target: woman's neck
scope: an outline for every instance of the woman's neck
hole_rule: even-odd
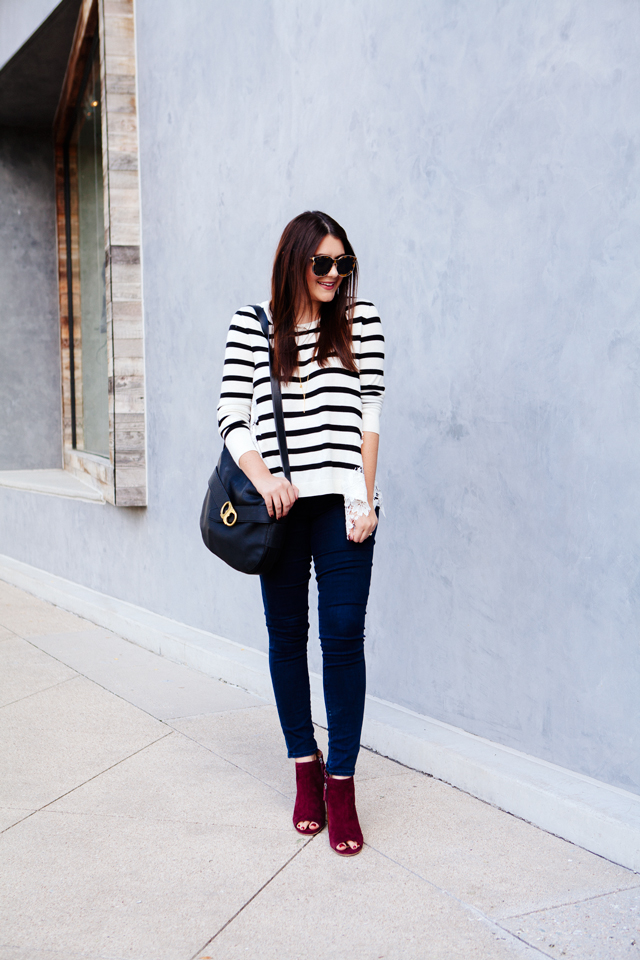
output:
[[[319,322],[320,318],[320,305],[313,303],[311,307],[305,306],[304,310],[298,313],[296,317],[295,325],[300,326]]]

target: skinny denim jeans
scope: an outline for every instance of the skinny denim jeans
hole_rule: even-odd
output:
[[[269,663],[278,712],[290,758],[309,756],[317,750],[311,714],[310,691],[307,657],[310,568],[313,559],[318,589],[319,630],[323,661],[323,682],[329,734],[328,773],[340,776],[353,776],[359,750],[365,698],[364,624],[370,584],[375,533],[361,544],[346,539],[344,501],[338,494],[299,499],[290,510],[284,547],[276,566],[260,579],[269,638]]]

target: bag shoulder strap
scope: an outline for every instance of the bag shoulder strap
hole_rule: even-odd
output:
[[[289,458],[284,423],[281,391],[279,379],[274,373],[273,362],[273,355],[269,333],[269,321],[263,308],[259,305],[251,305],[255,310],[268,344],[271,387],[277,440],[284,474],[287,480],[291,482]]]

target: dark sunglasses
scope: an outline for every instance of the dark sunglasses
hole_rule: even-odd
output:
[[[346,254],[337,258],[333,258],[327,255],[317,255],[310,258],[312,262],[314,275],[321,277],[328,275],[334,264],[340,277],[347,277],[352,273],[356,265],[357,259],[355,256]]]

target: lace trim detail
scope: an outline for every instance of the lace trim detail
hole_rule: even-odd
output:
[[[370,509],[368,501],[363,468],[357,467],[344,483],[345,519],[347,536],[355,526],[355,522],[358,517],[368,515]],[[373,508],[378,507],[385,516],[382,494],[376,481],[374,492]]]
[[[251,437],[256,451],[260,452],[260,448],[257,437],[258,421],[258,413],[255,396],[252,399],[249,428]]]

